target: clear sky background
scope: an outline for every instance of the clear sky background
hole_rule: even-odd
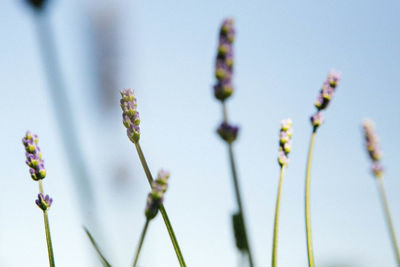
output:
[[[400,121],[399,99],[400,43],[400,3],[396,1],[186,1],[73,1],[51,0],[46,13],[53,30],[73,117],[79,130],[80,145],[89,167],[98,208],[100,229],[94,232],[106,255],[115,266],[130,266],[145,217],[143,212],[149,188],[135,151],[122,126],[118,92],[125,87],[135,88],[141,119],[141,144],[154,174],[160,167],[171,171],[170,186],[165,203],[188,266],[240,266],[232,235],[231,217],[235,204],[226,148],[214,132],[222,118],[220,104],[213,98],[214,64],[220,23],[227,15],[235,18],[235,93],[227,104],[231,120],[241,126],[240,137],[234,146],[250,238],[257,266],[270,266],[273,220],[279,171],[277,157],[280,120],[289,117],[294,121],[293,147],[283,189],[280,224],[278,265],[282,267],[307,266],[304,214],[304,188],[306,155],[311,131],[309,117],[315,110],[313,103],[331,67],[342,71],[342,81],[325,115],[327,120],[317,133],[312,172],[312,228],[317,266],[391,267],[396,265],[374,181],[369,170],[369,161],[364,150],[360,124],[365,116],[375,120],[384,153],[385,182],[395,225],[400,235],[400,169],[398,156]],[[28,128],[38,134],[48,174],[44,182],[45,190],[55,199],[49,214],[57,266],[100,266],[82,228],[84,222],[61,137],[38,44],[32,11],[21,1],[2,0],[0,11],[0,118],[1,126],[0,137],[2,149],[0,209],[0,267],[47,266],[47,253],[41,212],[34,203],[38,186],[29,178],[21,139]],[[162,219],[159,215],[150,225],[140,260],[140,266],[179,266]],[[111,78],[110,86],[101,82],[105,72]]]

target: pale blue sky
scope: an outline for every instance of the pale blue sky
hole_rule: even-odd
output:
[[[325,115],[326,121],[317,134],[312,173],[312,220],[316,266],[338,266],[342,262],[357,267],[396,266],[374,182],[369,172],[369,163],[364,150],[359,122],[366,116],[376,121],[382,145],[387,173],[385,182],[396,228],[400,235],[400,174],[397,137],[400,127],[398,76],[400,70],[399,3],[395,1],[208,1],[71,1],[55,0],[48,10],[60,56],[60,60],[79,133],[82,149],[89,163],[104,234],[101,245],[114,266],[129,266],[144,220],[143,209],[149,188],[133,146],[128,140],[121,122],[117,92],[124,87],[132,87],[137,94],[142,133],[141,143],[153,172],[166,167],[172,174],[165,205],[169,213],[188,266],[239,266],[231,231],[230,216],[235,206],[226,148],[214,132],[221,119],[220,105],[212,96],[213,70],[219,25],[224,17],[234,17],[237,34],[235,42],[235,94],[227,104],[232,121],[241,126],[240,138],[235,145],[244,204],[257,266],[269,266],[271,257],[273,217],[279,171],[277,161],[279,121],[290,116],[294,122],[293,147],[283,189],[280,224],[279,263],[280,267],[307,266],[303,199],[306,154],[311,131],[308,119],[314,110],[313,103],[329,70],[334,67],[342,72],[342,81]],[[0,117],[3,126],[0,136],[3,149],[0,203],[0,266],[47,266],[47,257],[41,214],[34,204],[37,186],[28,176],[21,139],[27,128],[38,133],[48,172],[44,188],[55,198],[50,217],[57,266],[95,266],[94,253],[81,228],[83,223],[59,133],[40,56],[31,12],[22,2],[3,0],[0,12],[0,78],[1,82]],[[92,24],[101,14],[114,20],[117,28],[115,64],[105,68],[116,81],[110,91],[116,104],[107,112],[100,107],[99,90],[93,73],[96,68]],[[140,260],[142,266],[178,266],[177,261],[161,218],[157,217],[150,227]],[[131,179],[120,181],[116,179],[115,169],[122,166]]]

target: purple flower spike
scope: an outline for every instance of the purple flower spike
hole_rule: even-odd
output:
[[[323,120],[322,115],[317,113],[327,108],[329,104],[335,93],[337,86],[339,83],[341,77],[341,73],[335,70],[331,70],[327,78],[323,84],[319,94],[315,102],[315,107],[317,108],[317,112],[311,118],[311,122],[315,130],[318,127],[322,124]]]
[[[145,212],[146,218],[149,220],[153,219],[157,214],[160,206],[163,203],[164,195],[168,187],[168,182],[170,175],[170,173],[164,170],[160,170],[158,173],[157,177],[153,183],[152,186],[152,190],[149,194],[147,200],[147,202]]]
[[[372,169],[371,167],[372,172],[375,176],[376,177],[380,178],[383,174],[384,169],[380,162],[382,158],[383,154],[380,148],[379,143],[379,139],[376,132],[375,127],[375,125],[373,121],[368,119],[365,119],[362,124],[364,132],[365,139],[365,143],[369,156],[373,163],[372,164]]]
[[[29,167],[29,171],[31,176],[33,180],[37,181],[41,179],[44,179],[46,175],[46,171],[42,157],[42,155],[38,146],[38,139],[37,135],[33,134],[29,131],[27,131],[26,134],[22,140],[22,142],[25,148],[26,154],[26,163]]]
[[[286,166],[288,165],[289,161],[288,156],[291,150],[292,134],[293,133],[292,126],[292,121],[289,117],[288,119],[282,120],[281,123],[279,147],[278,162],[281,167]]]
[[[53,199],[48,195],[44,196],[41,192],[39,195],[38,193],[38,197],[35,201],[38,207],[44,211],[46,211],[50,208],[53,201]]]
[[[130,89],[125,89],[120,92],[121,96],[120,105],[123,112],[122,116],[124,125],[127,129],[127,134],[129,138],[133,143],[138,143],[140,136],[140,126],[139,128],[140,120],[139,113],[137,110],[137,104],[136,99],[132,90]]]
[[[219,39],[218,51],[216,59],[215,75],[218,82],[214,86],[214,93],[215,97],[221,101],[223,101],[232,95],[233,91],[232,77],[233,75],[233,66],[234,62],[233,55],[233,44],[235,32],[233,26],[233,19],[225,19],[223,22],[220,30]]]
[[[239,131],[239,127],[232,125],[226,122],[222,122],[224,123],[221,123],[217,130],[217,132],[223,140],[224,140],[228,143],[233,143],[237,138],[237,136]]]

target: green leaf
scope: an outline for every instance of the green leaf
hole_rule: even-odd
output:
[[[83,227],[87,235],[96,251],[102,262],[103,266],[108,267],[112,267],[111,265],[106,259],[100,250],[97,244],[87,228],[85,227]]]

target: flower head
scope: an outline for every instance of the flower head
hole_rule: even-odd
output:
[[[153,183],[152,186],[152,190],[149,194],[147,200],[146,206],[145,213],[146,218],[149,220],[153,219],[157,214],[160,206],[163,203],[164,195],[168,187],[168,181],[170,176],[169,172],[162,170],[161,169],[158,173],[157,177]]]
[[[26,154],[26,163],[29,167],[29,171],[31,176],[33,180],[38,181],[36,180],[44,179],[46,175],[46,170],[44,166],[44,163],[40,149],[38,146],[38,138],[36,134],[33,134],[29,131],[27,131],[23,139],[22,138],[22,142],[25,148]]]
[[[373,161],[371,170],[376,177],[378,177],[382,176],[384,170],[383,167],[380,162],[382,158],[383,154],[380,148],[379,143],[379,139],[376,132],[375,127],[375,125],[373,121],[368,119],[365,119],[362,124],[364,132],[366,148],[370,158]]]
[[[292,136],[293,132],[292,127],[292,121],[290,118],[283,120],[281,122],[280,136],[279,147],[278,162],[281,167],[285,166],[289,163],[288,154],[290,153],[291,149]]]
[[[44,211],[48,210],[50,207],[53,201],[53,199],[48,195],[44,196],[41,192],[39,195],[38,193],[38,197],[35,201],[38,207]]]
[[[239,131],[239,127],[232,125],[226,122],[222,122],[224,123],[221,123],[217,130],[217,132],[223,140],[224,140],[228,143],[231,143],[235,141],[237,137]]]
[[[222,101],[231,96],[233,92],[233,86],[232,81],[234,60],[233,59],[233,43],[234,39],[235,31],[233,27],[233,19],[229,18],[224,20],[220,29],[218,50],[216,59],[215,74],[217,82],[214,86],[214,94],[216,98]]]
[[[140,136],[140,126],[139,128],[140,120],[139,113],[137,110],[137,102],[133,92],[131,89],[125,89],[120,92],[121,96],[120,105],[123,112],[122,116],[124,125],[127,129],[127,134],[129,138],[133,143],[138,143]]]
[[[317,108],[317,112],[311,117],[311,122],[314,128],[315,129],[319,127],[323,122],[323,118],[321,113],[319,112],[327,108],[329,104],[335,93],[337,86],[339,83],[341,77],[341,73],[335,70],[331,70],[329,73],[327,78],[323,84],[319,94],[315,102],[315,107]]]

